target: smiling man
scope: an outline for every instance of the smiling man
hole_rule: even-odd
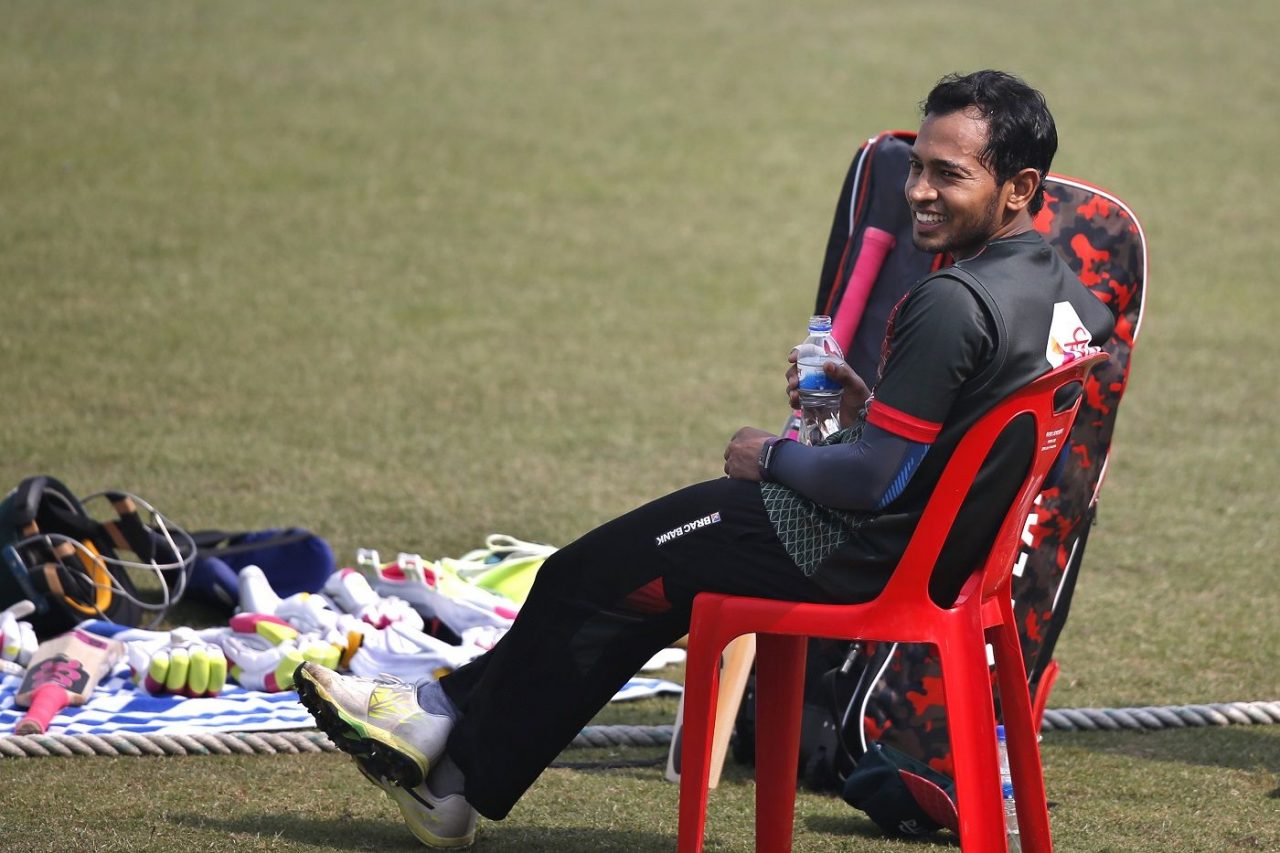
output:
[[[931,253],[949,252],[956,261],[970,258],[988,242],[1031,230],[1033,217],[1043,204],[1042,182],[1057,148],[1056,129],[1050,114],[1036,98],[1014,99],[1000,111],[973,103],[980,89],[1016,89],[1017,81],[998,72],[981,72],[970,77],[944,80],[923,104],[925,115],[913,149],[905,192],[913,214],[913,241],[917,249]],[[1015,151],[1009,150],[1008,139],[1022,123],[1029,138]]]
[[[953,262],[914,285],[891,316],[873,395],[846,364],[828,368],[845,389],[840,430],[821,447],[806,447],[754,428],[739,429],[724,452],[725,476],[669,494],[588,533],[547,559],[513,627],[490,652],[436,682],[426,673],[417,685],[344,676],[307,663],[295,675],[300,697],[336,744],[354,756],[363,774],[395,801],[414,835],[431,847],[466,847],[474,837],[477,812],[501,820],[543,770],[648,658],[687,632],[693,597],[703,591],[817,602],[863,601],[879,592],[895,566],[947,461],[963,433],[999,400],[1061,363],[1066,354],[1104,341],[1112,331],[1112,316],[1031,227],[1057,141],[1055,125],[1041,94],[1007,73],[986,71],[944,78],[927,97],[905,189],[917,249],[949,255]],[[930,588],[936,600],[949,604],[988,544],[1022,477],[1034,439],[1029,429],[1003,436],[981,471]],[[790,403],[797,406],[795,366],[787,373]]]

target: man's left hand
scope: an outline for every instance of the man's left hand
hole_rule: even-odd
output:
[[[767,431],[752,427],[743,427],[737,431],[729,443],[724,454],[724,473],[731,478],[757,481],[761,480],[758,464],[758,458],[765,440],[775,435]]]

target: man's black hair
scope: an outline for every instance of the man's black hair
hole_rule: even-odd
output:
[[[993,172],[998,183],[1007,181],[1023,168],[1031,167],[1039,172],[1041,180],[1027,209],[1033,216],[1043,206],[1043,179],[1048,172],[1057,147],[1056,125],[1043,95],[1015,76],[997,70],[983,70],[964,75],[952,74],[942,78],[920,106],[924,115],[945,115],[974,107],[987,120],[988,140],[979,157]]]

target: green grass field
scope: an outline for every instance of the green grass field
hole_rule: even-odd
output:
[[[1280,178],[1280,7],[1264,0],[1023,3],[559,2],[27,3],[0,1],[0,359],[0,491],[35,473],[55,474],[80,494],[116,486],[140,493],[188,528],[311,527],[349,562],[358,546],[457,555],[497,530],[556,545],[666,490],[719,474],[723,444],[740,424],[780,425],[784,360],[808,317],[839,184],[856,145],[880,129],[916,126],[916,104],[942,73],[993,66],[1017,72],[1047,93],[1063,141],[1054,169],[1110,187],[1142,217],[1150,244],[1149,300],[1096,528],[1060,655],[1056,708],[1280,699],[1276,499],[1280,301],[1274,297]],[[12,760],[0,762],[0,848],[8,850],[391,850],[413,846],[395,813],[340,755],[302,757]],[[1046,734],[1044,752],[1057,846],[1062,851],[1280,850],[1280,731],[1270,726],[1140,734]],[[676,792],[655,769],[549,771],[506,822],[482,825],[482,851],[673,850]],[[801,794],[796,850],[927,851],[949,842],[890,842],[839,799]],[[752,781],[734,767],[713,797],[709,850],[751,850]],[[613,720],[670,721],[670,706],[611,708]]]

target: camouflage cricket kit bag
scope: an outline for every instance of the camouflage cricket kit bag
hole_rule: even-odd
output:
[[[1142,313],[1146,267],[1145,241],[1140,225],[1128,207],[1105,190],[1052,173],[1046,180],[1045,203],[1035,218],[1035,227],[1115,316],[1115,333],[1105,347],[1111,359],[1091,375],[1059,477],[1037,497],[1014,569],[1013,594],[1034,706],[1039,720],[1057,672],[1052,650],[1064,625],[1089,534]],[[841,644],[811,640],[801,751],[801,777],[812,787],[838,790],[889,833],[912,835],[956,827],[950,782],[953,770],[938,660],[931,646],[887,643]],[[949,258],[917,251],[911,243],[911,221],[903,190],[914,133],[885,132],[867,141],[857,152],[840,192],[813,313],[832,315],[835,334],[854,370],[862,377],[876,377],[887,321],[898,300],[924,275],[949,263]],[[742,702],[734,755],[750,759],[753,701]]]

